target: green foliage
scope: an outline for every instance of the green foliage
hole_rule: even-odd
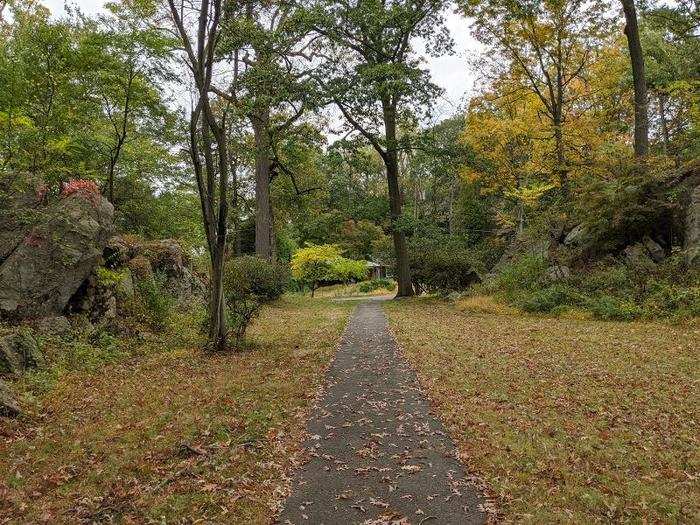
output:
[[[347,282],[364,279],[367,275],[367,265],[365,261],[360,261],[344,258],[338,245],[313,245],[296,251],[292,257],[291,264],[292,277],[300,282],[312,288],[312,294],[320,282]]]
[[[531,292],[537,289],[543,281],[547,266],[547,262],[543,257],[534,255],[528,255],[518,259],[505,267],[497,276],[494,283],[495,289],[504,296],[507,300],[512,301],[516,300],[524,291]]]
[[[364,279],[367,275],[368,270],[367,263],[364,261],[348,259],[343,257],[332,259],[327,280],[337,280],[345,283]]]
[[[125,270],[115,270],[100,266],[96,269],[97,283],[100,286],[107,288],[113,288],[122,282],[125,277]]]
[[[159,331],[165,330],[169,325],[174,304],[173,298],[167,294],[164,288],[165,275],[160,274],[156,274],[153,279],[144,279],[139,281],[136,286],[136,293],[129,306],[130,311],[129,313],[139,321],[147,324],[152,328]]]
[[[335,245],[314,245],[299,249],[293,254],[291,262],[291,271],[294,279],[312,287],[312,291],[321,281],[328,280],[332,261],[342,257],[340,249]]]
[[[358,291],[362,293],[369,293],[373,292],[377,290],[391,290],[395,287],[395,282],[389,279],[383,278],[378,279],[373,279],[368,281],[364,281],[358,284]]]
[[[420,292],[431,292],[446,293],[465,290],[480,280],[474,269],[471,252],[458,242],[451,242],[447,239],[433,239],[414,240],[411,244],[410,261],[412,277],[415,288]]]
[[[288,288],[290,280],[289,267],[284,263],[272,262],[253,256],[243,256],[227,260],[224,272],[224,291],[228,315],[229,327],[233,334],[236,346],[240,346],[244,339],[246,330],[252,321],[258,314],[263,304],[278,299]]]
[[[623,261],[612,258],[601,261],[591,268],[575,271],[571,277],[553,283],[546,276],[547,262],[541,257],[525,256],[506,266],[486,288],[488,292],[495,293],[509,303],[527,312],[556,314],[572,308],[589,311],[594,317],[605,320],[663,319],[680,320],[700,316],[700,275],[685,268],[682,257],[673,256],[657,266],[648,261]]]
[[[596,317],[603,320],[615,320],[630,321],[642,316],[642,309],[632,301],[627,300],[609,295],[604,294],[595,297],[588,302],[588,307],[594,315]]]
[[[578,305],[580,301],[577,292],[569,286],[562,284],[554,284],[543,288],[534,290],[523,295],[515,304],[524,311],[532,313],[550,313],[555,312],[563,307]]]

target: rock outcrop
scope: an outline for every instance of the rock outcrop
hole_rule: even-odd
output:
[[[692,190],[686,212],[685,250],[687,265],[692,268],[700,269],[700,184]]]
[[[5,374],[19,374],[27,369],[36,368],[42,364],[43,358],[36,340],[27,330],[20,330],[0,337],[0,373]]]
[[[106,266],[112,268],[128,267],[132,278],[136,283],[153,279],[158,276],[163,279],[162,283],[166,291],[180,302],[204,297],[206,292],[204,282],[192,271],[190,257],[177,240],[169,239],[147,241],[130,236],[114,236],[109,242],[105,250]]]
[[[0,261],[0,315],[7,318],[18,319],[61,315],[70,299],[102,259],[103,250],[113,231],[113,207],[107,200],[101,197],[97,188],[86,183],[74,191],[64,191],[59,199],[45,206],[38,206],[36,189],[28,227],[16,220],[17,214],[6,218],[3,227],[11,230],[4,230],[2,253],[4,257]],[[26,193],[12,203],[12,209],[18,210],[29,201]]]
[[[17,417],[21,412],[18,404],[8,386],[0,379],[0,417]]]

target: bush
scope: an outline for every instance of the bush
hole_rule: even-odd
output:
[[[544,281],[547,268],[547,262],[544,257],[535,255],[527,255],[517,260],[505,267],[497,277],[494,284],[497,290],[503,294],[507,300],[512,301],[516,300],[522,296],[522,292],[532,292],[538,289]]]
[[[331,261],[331,262],[327,279],[333,281],[340,281],[344,283],[361,280],[367,277],[368,268],[366,261],[348,259],[343,257],[339,257]]]
[[[358,285],[358,291],[362,293],[369,293],[378,290],[383,289],[390,290],[394,288],[394,283],[392,280],[383,278],[360,282]]]
[[[538,289],[524,296],[517,302],[517,306],[526,312],[535,313],[547,313],[554,312],[568,306],[576,306],[581,302],[576,291],[568,286],[560,284],[555,284],[544,288]]]
[[[700,316],[700,287],[686,287],[680,286],[663,281],[653,281],[649,287],[649,292],[643,303],[646,317],[661,317],[669,315],[675,317],[691,317]]]
[[[291,269],[293,277],[299,282],[311,288],[312,296],[319,283],[324,282],[332,283],[337,282],[346,283],[355,280],[361,280],[367,276],[367,265],[365,261],[358,261],[342,257],[340,249],[335,245],[313,245],[298,250],[293,254],[291,262]]]
[[[481,280],[472,266],[472,254],[467,248],[451,243],[428,242],[413,243],[410,252],[410,262],[412,279],[417,292],[435,292],[444,294],[454,291],[463,291]]]
[[[140,320],[157,330],[164,330],[167,326],[173,309],[174,299],[164,290],[165,275],[158,273],[151,279],[146,279],[139,281],[136,286],[137,295],[136,293],[132,304],[132,313]]]
[[[229,325],[233,334],[236,346],[242,343],[247,328],[258,313],[263,304],[277,299],[287,290],[290,280],[290,273],[287,265],[279,262],[272,262],[253,256],[244,256],[227,260],[224,272],[224,291],[228,314]]]
[[[599,295],[588,302],[588,307],[596,318],[604,320],[617,320],[630,321],[639,318],[642,314],[642,310],[633,302],[608,295]]]

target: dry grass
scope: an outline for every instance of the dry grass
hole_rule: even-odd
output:
[[[382,288],[369,292],[363,292],[359,291],[358,287],[360,283],[353,283],[351,284],[341,284],[321,287],[316,290],[314,296],[320,298],[360,297],[368,297],[389,295],[395,293],[396,289],[396,285],[389,289]]]
[[[698,391],[700,376],[700,330],[696,327],[674,327],[656,324],[599,322],[582,320],[466,313],[437,300],[415,300],[386,304],[392,327],[457,443],[464,462],[486,482],[497,501],[504,521],[535,523],[592,523],[596,522],[685,523],[700,522],[700,409]]]
[[[47,392],[36,394],[36,412],[24,420],[0,427],[0,522],[29,523],[121,522],[126,523],[164,522],[263,523],[270,521],[285,490],[289,469],[293,466],[305,423],[304,413],[317,389],[344,327],[351,305],[292,298],[266,308],[250,330],[253,348],[243,353],[212,356],[197,350],[193,326],[179,326],[180,344],[163,351],[123,360],[94,370],[63,374]]]
[[[494,297],[483,295],[476,295],[463,297],[454,302],[456,309],[462,312],[474,314],[514,315],[520,314],[517,309],[497,301]]]

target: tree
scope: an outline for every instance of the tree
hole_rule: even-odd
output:
[[[504,76],[509,69],[510,75],[519,79],[520,85],[535,94],[543,104],[543,116],[550,122],[554,143],[554,154],[553,171],[564,194],[568,193],[570,168],[567,161],[565,126],[571,110],[577,101],[571,94],[572,84],[578,79],[584,79],[586,71],[595,57],[595,50],[606,33],[602,15],[606,6],[598,0],[545,0],[541,2],[523,3],[506,0],[467,0],[462,3],[464,13],[475,18],[476,38],[491,48],[490,64],[497,77]],[[507,59],[505,63],[500,60],[504,55]]]
[[[323,37],[325,62],[315,76],[323,86],[326,96],[340,110],[350,130],[358,132],[377,152],[383,161],[389,193],[391,228],[397,264],[398,296],[413,295],[406,236],[402,226],[402,195],[400,181],[399,152],[411,147],[407,137],[401,137],[399,126],[426,115],[440,89],[430,82],[428,73],[420,67],[420,62],[415,53],[415,39],[422,38],[430,50],[440,54],[449,48],[451,41],[443,29],[442,10],[445,4],[440,0],[398,0],[389,3],[376,0],[345,0],[338,2],[322,0],[315,7],[312,25],[316,33]]]
[[[634,133],[634,148],[635,156],[639,158],[646,156],[648,152],[648,135],[647,90],[643,55],[634,0],[621,0],[626,22],[624,31],[627,39],[634,85],[634,112],[635,116]]]
[[[221,30],[222,0],[205,0],[192,4],[183,0],[168,0],[172,22],[184,48],[184,59],[193,77],[195,88],[195,104],[191,111],[189,131],[189,153],[197,183],[204,227],[210,256],[211,269],[209,311],[208,345],[213,351],[226,349],[227,336],[223,280],[226,250],[229,174],[228,141],[226,111],[216,113],[210,95],[216,64],[216,56]],[[196,30],[193,35],[188,29],[194,18]]]
[[[291,262],[291,269],[293,278],[311,287],[311,296],[313,297],[316,289],[321,281],[329,280],[332,262],[342,257],[340,249],[335,245],[314,245],[299,249],[293,254]]]
[[[161,30],[156,28],[150,23],[155,13],[155,3],[151,0],[120,0],[106,4],[109,15],[101,16],[90,41],[86,45],[90,68],[83,81],[90,82],[105,114],[109,130],[102,134],[101,142],[105,144],[108,159],[107,178],[107,196],[111,203],[115,204],[114,182],[119,163],[128,142],[136,140],[143,131],[159,128],[158,123],[166,117],[167,111],[162,104],[161,87],[164,82],[174,80],[165,66],[171,55],[173,41]]]
[[[700,54],[700,40],[693,32],[698,25],[697,10],[688,2],[681,2],[673,7],[663,6],[643,11],[641,21],[640,34],[644,56],[645,77],[650,96],[656,99],[657,116],[649,110],[650,135],[660,137],[662,150],[666,155],[673,156],[677,164],[683,159],[697,158],[700,143],[697,139],[697,119],[693,117],[693,106],[697,105],[700,80],[700,63],[697,59]]]
[[[0,44],[0,140],[0,167],[10,170],[38,173],[54,188],[70,177],[95,178],[99,163],[94,154],[92,138],[95,123],[101,122],[101,109],[90,97],[91,84],[79,81],[87,66],[78,45],[84,35],[83,27],[68,20],[51,20],[49,11],[40,5],[11,2],[9,6],[13,22],[3,28]]]
[[[255,199],[255,249],[258,256],[268,259],[275,259],[276,255],[273,208],[271,198],[271,181],[278,174],[290,175],[290,171],[277,154],[279,141],[294,131],[294,125],[313,103],[312,87],[307,78],[304,34],[295,20],[299,5],[295,2],[261,2],[257,0],[247,0],[243,2],[227,4],[227,15],[223,29],[220,53],[229,59],[233,68],[232,80],[228,90],[213,89],[233,104],[232,109],[247,117],[253,130],[254,145]]]

